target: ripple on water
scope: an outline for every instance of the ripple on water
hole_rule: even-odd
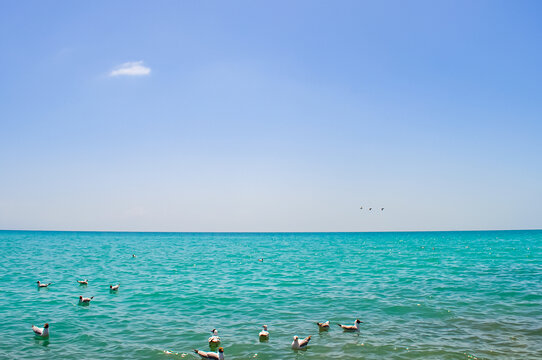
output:
[[[207,340],[212,328],[218,328],[228,359],[416,359],[420,358],[457,359],[542,358],[542,282],[542,232],[455,232],[446,233],[224,234],[15,232],[1,231],[0,236],[0,291],[0,313],[1,319],[0,358],[50,358],[79,359],[83,349],[87,358],[117,359],[132,358],[165,359],[182,357],[163,353],[167,349],[194,359],[192,348],[208,349]],[[34,339],[29,325],[51,323],[51,338],[46,341]],[[314,335],[307,351],[292,352],[290,345],[294,334],[301,336]],[[342,333],[335,323],[351,323],[358,317],[364,321],[360,334]],[[263,323],[269,325],[271,336],[268,342],[259,342],[257,335]],[[78,295],[96,296],[89,307],[77,306]],[[333,327],[321,334],[314,322],[330,320]],[[50,288],[38,290],[34,282],[38,280],[55,282]],[[110,294],[108,285],[121,283],[120,291]],[[82,287],[75,280],[88,277],[90,285]]]

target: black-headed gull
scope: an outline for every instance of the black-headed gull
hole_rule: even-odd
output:
[[[202,359],[212,359],[223,360],[224,358],[224,349],[221,347],[219,347],[217,353],[213,352],[205,352],[200,350],[194,349],[194,352],[199,355]]]
[[[220,342],[220,338],[218,335],[218,331],[215,329],[211,330],[212,336],[208,338],[208,341],[210,345],[218,345]]]
[[[119,289],[120,285],[121,284],[118,284],[114,286],[110,285],[110,290],[115,291],[117,291]]]
[[[345,331],[359,331],[360,329],[359,324],[363,322],[358,319],[356,319],[354,325],[345,325],[337,324]]]
[[[48,337],[49,335],[49,324],[47,323],[45,323],[43,328],[40,328],[34,325],[32,325],[32,330],[34,331],[35,335],[42,337]]]
[[[261,340],[265,340],[269,339],[269,333],[267,327],[267,325],[263,325],[263,330],[259,333],[259,337]]]
[[[93,296],[89,298],[85,298],[81,296],[79,296],[79,303],[83,303],[86,304],[90,303],[90,301],[95,297]]]
[[[328,321],[320,323],[321,322],[318,322],[316,323],[321,331],[325,331],[329,329],[329,319]]]
[[[48,286],[52,284],[53,283],[46,283],[48,284],[42,283],[38,280],[37,282],[37,286],[40,288],[48,287]]]
[[[88,285],[88,279],[84,279],[86,280],[77,280],[77,282],[81,285]]]
[[[294,336],[292,345],[292,349],[297,350],[306,348],[311,338],[311,336],[309,336],[306,338],[300,341],[298,336]]]

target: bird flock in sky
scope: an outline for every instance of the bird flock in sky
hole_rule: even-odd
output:
[[[374,211],[384,211],[384,207],[380,207],[382,208],[374,208]],[[365,209],[369,211],[373,211],[373,207],[369,207],[369,208],[366,207]],[[364,207],[362,206],[360,206],[360,210],[364,210]]]

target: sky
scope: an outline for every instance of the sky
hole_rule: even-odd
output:
[[[538,1],[172,1],[35,1],[0,2],[0,229],[132,231],[400,231],[542,228],[542,3]]]

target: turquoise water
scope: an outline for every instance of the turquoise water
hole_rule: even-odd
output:
[[[524,359],[542,358],[542,231],[395,233],[123,233],[0,231],[0,332],[0,358],[123,359],[195,359],[192,348],[208,349],[207,341],[211,328],[218,328],[227,359]],[[314,321],[351,324],[356,317],[364,321],[360,334],[344,333],[335,325],[327,332],[319,333]],[[289,348],[294,334],[313,337],[308,350],[295,352]],[[32,323],[42,325],[50,322],[50,340],[35,339],[30,328]],[[270,342],[260,343],[257,338],[262,324],[269,324]],[[90,306],[77,306],[78,295],[95,296]],[[37,290],[36,280],[55,283],[46,289]],[[109,285],[121,282],[119,293],[109,293]],[[80,286],[75,280],[89,278],[89,286]],[[165,355],[164,350],[175,351],[180,355]]]

